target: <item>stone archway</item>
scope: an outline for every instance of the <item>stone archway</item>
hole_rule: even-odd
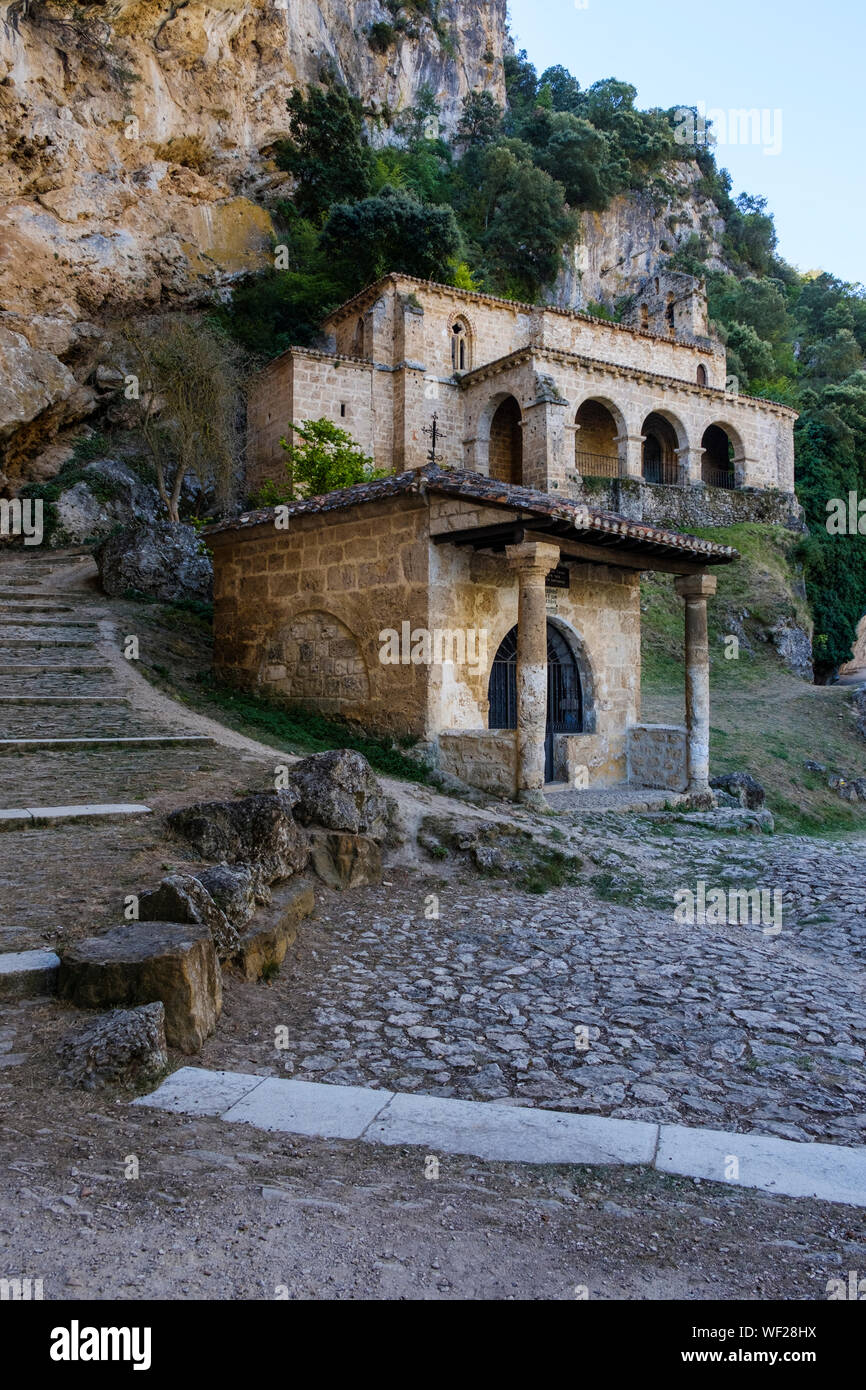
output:
[[[285,625],[269,648],[267,660],[261,671],[260,680],[264,687],[285,701],[314,708],[328,714],[349,715],[355,708],[369,704],[371,693],[369,676],[359,643],[349,628],[335,616],[323,610],[308,610],[298,614]]]
[[[490,423],[488,472],[491,478],[508,484],[521,485],[523,480],[523,437],[522,414],[518,401],[513,395],[508,395],[498,406]]]
[[[646,482],[656,484],[678,484],[680,480],[679,449],[685,443],[684,434],[667,415],[655,411],[645,418],[641,432],[643,436],[642,475]]]
[[[556,736],[562,734],[578,734],[586,731],[591,719],[587,716],[589,703],[584,670],[567,632],[555,620],[547,619],[547,708],[545,742],[545,782],[550,783],[556,779]],[[518,630],[516,625],[508,632],[498,648],[492,664],[488,688],[489,714],[488,725],[490,729],[516,730],[518,717],[517,646]]]
[[[620,442],[628,433],[622,413],[610,403],[598,398],[589,398],[580,405],[575,418],[575,471],[582,477],[619,477],[621,472],[620,453]]]
[[[741,479],[744,451],[739,435],[726,424],[718,422],[709,426],[702,435],[701,477],[704,484],[730,489],[736,488]]]

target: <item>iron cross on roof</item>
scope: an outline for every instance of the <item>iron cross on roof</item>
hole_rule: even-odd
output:
[[[431,439],[431,447],[427,454],[428,461],[432,464],[437,464],[437,444],[442,439],[447,438],[446,432],[442,431],[439,426],[439,421],[438,412],[434,412],[429,426],[423,428],[422,432]]]

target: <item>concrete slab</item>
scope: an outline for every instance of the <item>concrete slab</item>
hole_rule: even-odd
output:
[[[492,1160],[538,1163],[651,1164],[658,1140],[658,1126],[654,1124],[510,1106],[397,1093],[388,1108],[364,1134],[366,1140],[392,1145],[426,1146],[433,1152],[465,1153]]]
[[[151,808],[141,804],[103,804],[38,807],[27,808],[27,814],[35,820],[41,822],[74,821],[78,820],[121,817],[148,814],[152,814]]]
[[[359,1138],[392,1097],[393,1093],[364,1088],[268,1078],[261,1085],[223,1115],[224,1121],[249,1123],[261,1129],[317,1137],[344,1139]]]
[[[769,1136],[747,1135],[696,1128],[662,1125],[656,1165],[662,1171],[754,1188],[795,1197],[811,1197],[858,1206],[866,1206],[866,1147],[856,1148],[820,1143],[802,1143]],[[738,1162],[738,1178],[725,1177],[733,1168],[732,1159]]]
[[[184,1066],[160,1084],[156,1091],[138,1098],[132,1104],[184,1114],[219,1116],[236,1104],[248,1093],[263,1084],[264,1078],[256,1075],[211,1070]]]
[[[0,953],[0,999],[16,999],[32,997],[56,991],[60,960],[57,954],[49,950],[38,949],[29,951]]]

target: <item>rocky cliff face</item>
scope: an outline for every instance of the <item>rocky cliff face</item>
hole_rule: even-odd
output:
[[[702,195],[696,184],[701,176],[696,166],[684,165],[667,171],[668,182],[677,190],[668,197],[654,197],[649,194],[617,197],[603,213],[582,213],[579,242],[555,289],[554,300],[561,307],[585,310],[593,302],[613,308],[618,300],[634,291],[637,284],[652,272],[693,235],[703,236],[709,244],[708,269],[725,269],[720,246],[725,226],[714,203]]]
[[[437,93],[446,127],[454,127],[465,92],[484,84],[504,100],[502,55],[506,42],[506,0],[440,0],[437,23],[413,14],[413,32],[380,54],[365,37],[371,25],[394,18],[379,0],[128,0],[72,6],[60,0],[0,0],[0,491],[57,469],[56,451],[45,448],[60,429],[88,415],[99,397],[99,363],[106,355],[105,324],[122,314],[203,296],[228,286],[234,276],[267,262],[271,219],[257,199],[278,191],[282,176],[268,159],[268,146],[287,130],[285,99],[294,86],[312,81],[329,65],[372,107],[395,110],[412,105],[425,84]],[[196,136],[207,160],[177,163],[180,139]]]

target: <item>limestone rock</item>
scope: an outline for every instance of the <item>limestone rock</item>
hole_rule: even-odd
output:
[[[159,514],[161,504],[156,488],[143,482],[134,469],[122,460],[100,459],[86,465],[79,480],[60,494],[54,504],[57,521],[53,544],[79,544],[95,537],[107,537],[121,525],[127,526],[137,521],[150,522]]]
[[[330,830],[349,832],[356,835],[367,835],[382,841],[388,838],[393,811],[366,758],[359,752],[343,749],[312,755],[293,766],[290,773],[288,790],[294,801],[294,813],[301,824],[322,826]]]
[[[309,859],[309,841],[295,821],[292,812],[292,798],[285,791],[271,794],[255,795],[233,801],[202,803],[171,813],[167,819],[169,827],[195,847],[203,858],[235,865],[248,865],[253,871],[258,883],[268,884],[291,877],[303,870]]]
[[[267,969],[280,966],[296,937],[298,923],[313,912],[315,905],[315,892],[309,881],[292,882],[276,890],[270,907],[256,917],[255,922],[242,937],[234,962],[248,980],[259,980]]]
[[[318,81],[324,60],[368,106],[408,111],[426,86],[437,93],[445,128],[455,130],[467,92],[484,86],[504,105],[505,0],[447,3],[447,43],[426,14],[386,53],[375,51],[365,32],[378,7],[352,0],[220,0],[190,0],[182,6],[127,0],[73,7],[97,42],[68,41],[71,30],[55,21],[61,7],[0,1],[0,245],[0,303],[14,318],[13,331],[23,337],[28,324],[70,317],[73,325],[88,322],[96,307],[112,318],[226,291],[239,275],[265,266],[271,256],[272,225],[258,193],[277,192],[287,177],[274,167],[269,150],[286,129],[286,100],[292,91]],[[77,389],[97,364],[67,353],[60,330],[36,373],[0,370],[0,469],[17,481],[29,478],[26,453],[46,446],[59,417],[94,400]],[[15,434],[13,464],[7,470],[1,441]],[[193,138],[205,156],[206,169],[184,147]],[[145,78],[125,86],[125,73]]]
[[[267,893],[257,893],[256,876],[248,866],[241,864],[236,865],[221,864],[197,871],[191,876],[199,882],[235,928],[242,928],[255,913],[258,901],[265,901],[271,896]]]
[[[337,889],[353,888],[381,882],[383,868],[380,844],[371,837],[316,828],[310,831],[310,836],[313,868],[320,878],[331,887]]]
[[[159,1001],[129,1010],[118,1010],[99,1018],[87,1027],[63,1039],[57,1049],[64,1077],[75,1085],[91,1091],[112,1082],[146,1082],[155,1079],[168,1065],[166,1042],[164,1005]]]
[[[238,932],[225,913],[215,902],[206,888],[195,876],[177,874],[165,878],[157,889],[142,895],[139,900],[139,920],[200,924],[206,926],[210,932],[220,960],[227,960],[237,950],[239,942]]]
[[[215,1028],[222,1006],[222,978],[210,930],[201,924],[138,922],[118,926],[100,937],[89,938],[72,945],[62,957],[59,980],[59,995],[82,1007],[95,1008],[136,1005],[161,1001],[165,1009],[165,1031],[168,1044],[186,1053],[197,1053]]]
[[[746,810],[760,810],[765,806],[766,794],[761,784],[748,773],[736,772],[712,778],[710,784],[714,790],[720,790],[732,797]]]
[[[770,630],[769,636],[782,662],[791,673],[811,683],[814,682],[814,673],[812,639],[810,634],[788,619],[783,619]]]
[[[109,596],[121,596],[131,589],[159,600],[170,601],[186,598],[207,601],[212,596],[213,573],[210,558],[202,551],[196,530],[191,526],[160,521],[150,523],[138,522],[108,537],[94,552],[102,588]]]

